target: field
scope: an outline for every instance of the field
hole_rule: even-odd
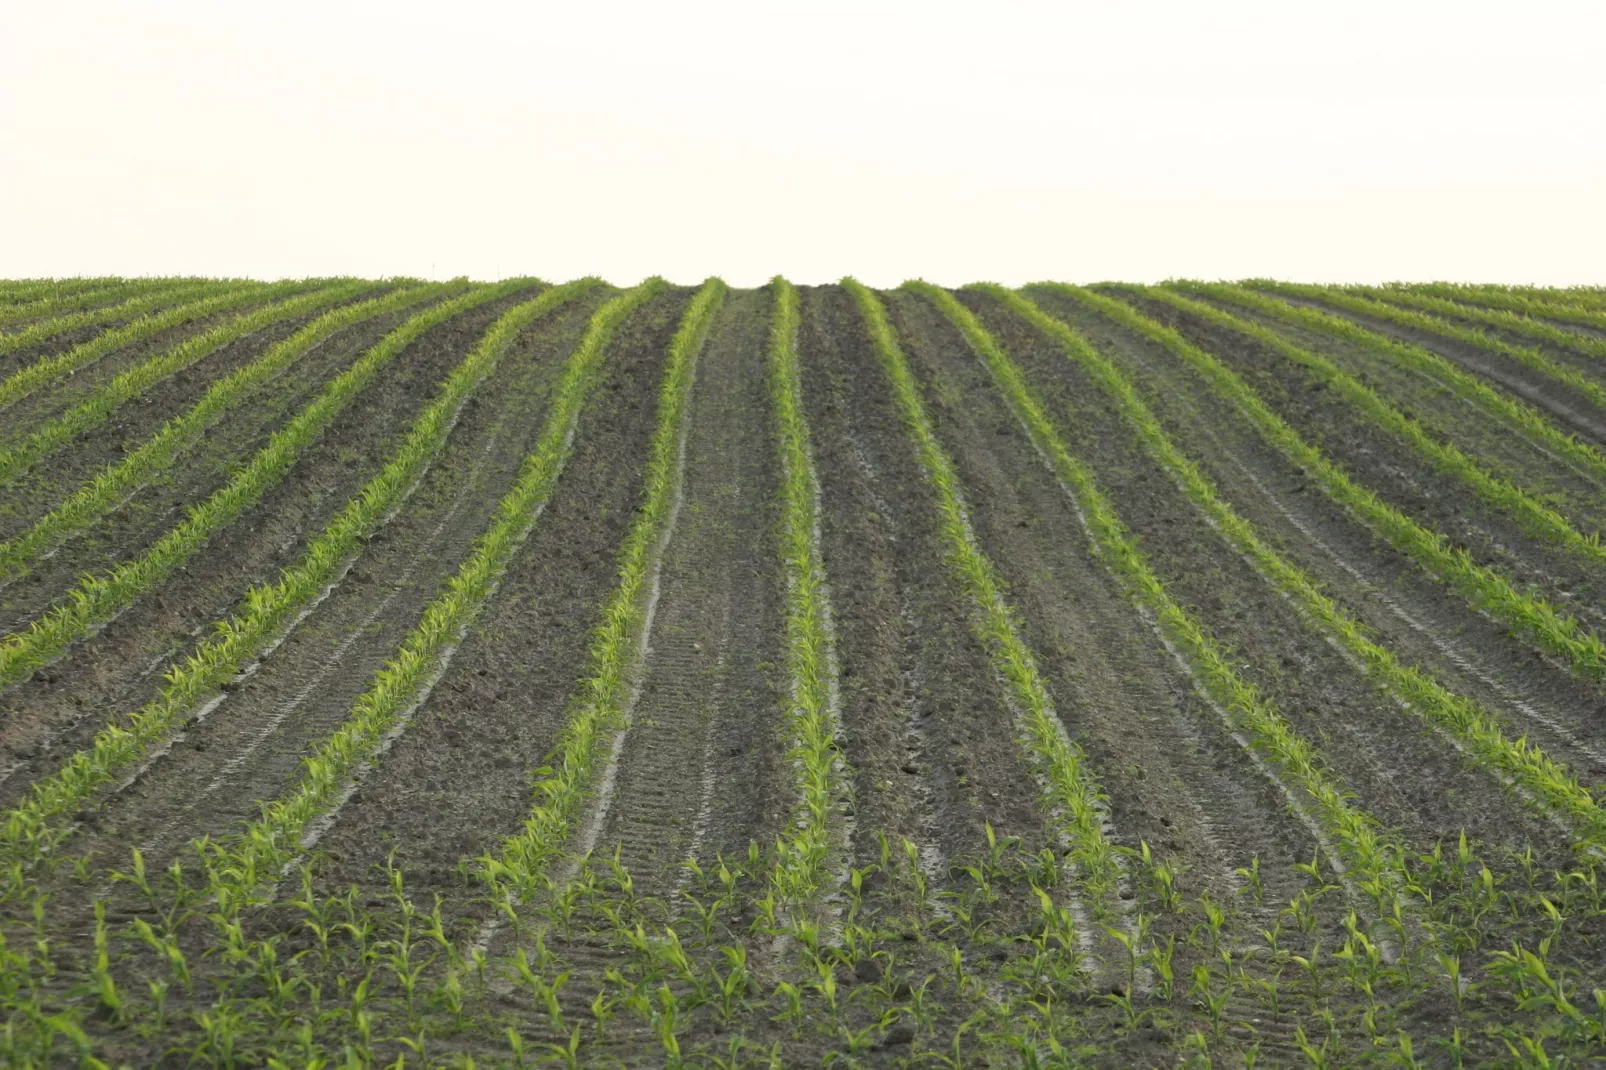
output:
[[[11,1066],[1584,1066],[1606,1058],[1606,545],[1606,291],[1439,285],[1331,288],[1274,282],[934,287],[700,285],[325,279],[285,281],[112,278],[0,282],[0,1051]]]

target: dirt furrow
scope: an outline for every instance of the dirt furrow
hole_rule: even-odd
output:
[[[1555,506],[1584,531],[1606,530],[1606,479],[1596,470],[1560,454],[1509,421],[1492,416],[1473,400],[1452,391],[1431,372],[1405,367],[1347,340],[1289,323],[1223,299],[1203,294],[1189,294],[1227,312],[1279,332],[1297,344],[1332,359],[1443,440],[1451,442],[1487,468]]]
[[[7,693],[0,708],[10,777],[0,785],[0,799],[9,805],[19,799],[31,777],[54,768],[64,757],[85,744],[109,718],[139,707],[162,685],[158,669],[190,650],[213,622],[223,616],[251,586],[291,563],[347,500],[382,468],[415,416],[466,351],[504,310],[529,296],[527,291],[475,308],[426,333],[378,376],[260,503],[222,533],[195,559],[85,642]],[[479,405],[499,409],[482,390]],[[472,404],[463,419],[474,419],[480,408]]]
[[[327,888],[367,883],[393,850],[417,896],[463,894],[465,866],[518,830],[530,806],[528,771],[538,766],[564,723],[568,697],[585,670],[588,645],[614,574],[614,561],[640,498],[640,478],[654,422],[663,359],[688,295],[680,290],[649,304],[621,326],[610,345],[601,379],[579,421],[572,457],[529,541],[410,726],[351,796],[320,840],[320,879]]]
[[[681,863],[692,856],[705,864],[721,854],[745,854],[750,840],[766,845],[781,828],[785,807],[784,756],[779,753],[784,695],[779,685],[781,632],[779,563],[774,542],[779,479],[769,411],[765,353],[770,294],[756,289],[730,294],[699,359],[687,421],[682,499],[659,579],[659,592],[639,694],[615,771],[606,815],[597,827],[595,850],[602,855],[618,854],[644,894],[671,898],[685,881]]]
[[[311,746],[343,718],[469,548],[514,476],[538,428],[548,389],[584,325],[584,310],[571,306],[535,328],[516,352],[509,353],[479,393],[482,403],[469,408],[421,486],[329,597],[198,723],[193,723],[97,816],[98,835],[135,843],[151,858],[165,858],[197,835],[219,836],[257,813],[258,803],[278,796]]]
[[[291,297],[288,293],[264,293],[238,305],[168,328],[112,350],[93,362],[69,374],[58,377],[4,410],[4,420],[0,422],[0,446],[9,447],[38,429],[40,425],[82,402],[90,395],[120,375],[194,337],[268,304]],[[191,377],[211,378],[212,359],[225,352],[221,350],[202,359],[185,372]],[[72,347],[54,345],[45,353],[34,354],[24,367],[45,354]],[[90,334],[91,339],[104,332],[98,330]]]
[[[856,778],[854,866],[866,866],[880,857],[876,833],[917,844],[933,877],[945,879],[942,862],[985,850],[984,824],[1040,848],[1047,834],[1034,783],[1015,740],[1015,723],[985,653],[966,624],[971,610],[948,574],[932,498],[857,310],[848,294],[833,287],[805,290],[800,348],[803,388],[821,486],[823,557],[831,586],[841,680],[841,716]]]
[[[929,399],[971,494],[978,535],[1004,576],[1070,733],[1085,747],[1109,797],[1116,841],[1131,848],[1143,842],[1183,863],[1195,884],[1224,900],[1240,886],[1235,871],[1257,857],[1280,891],[1293,892],[1291,864],[1311,855],[1312,835],[1291,816],[1279,785],[1259,771],[1238,742],[1224,734],[1217,717],[1091,548],[1074,502],[1042,464],[962,337],[927,302],[902,296],[893,303],[909,350],[927,379]],[[1019,346],[1006,343],[1012,355],[1024,362]]]
[[[130,403],[118,407],[104,424],[63,445],[10,483],[4,491],[4,507],[0,514],[0,539],[8,539],[27,529],[76,489],[149,439],[169,420],[191,408],[216,380],[247,364],[315,318],[337,308],[385,293],[388,289],[361,294],[348,301],[323,307],[240,338],[160,383]],[[399,313],[363,322],[314,346],[281,377],[262,386],[249,404],[237,407],[226,420],[210,430],[203,445],[190,452],[230,458],[238,443],[254,441],[262,427],[281,421],[297,399],[305,400],[312,390],[404,317]],[[218,467],[227,469],[229,462],[219,459]],[[170,490],[163,498],[177,498]]]

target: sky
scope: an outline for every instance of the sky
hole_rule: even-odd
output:
[[[805,284],[851,275],[883,287],[917,275],[941,283],[1269,276],[1327,282],[1438,279],[1606,284],[1606,9],[1601,1],[1291,3],[1051,2],[572,3],[101,2],[0,3],[0,277],[119,274],[604,277],[625,284],[655,273],[687,284],[714,273],[741,287],[780,273]]]

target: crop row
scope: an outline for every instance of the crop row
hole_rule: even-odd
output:
[[[109,353],[156,334],[212,315],[262,301],[283,298],[318,287],[300,280],[268,285],[250,283],[238,285],[180,305],[143,314],[121,326],[105,332],[62,353],[45,355],[0,382],[0,410],[7,408],[55,380],[72,374],[98,361]]]
[[[118,409],[162,381],[200,361],[226,345],[258,330],[359,296],[372,287],[363,283],[348,283],[296,296],[252,310],[218,327],[188,339],[141,362],[94,390],[86,399],[53,418],[13,446],[0,452],[0,485],[7,484],[61,446],[107,422]],[[0,566],[0,579],[6,574]]]
[[[1403,664],[1307,575],[1272,548],[1218,493],[1208,478],[1176,446],[1130,382],[1113,363],[1063,323],[1049,317],[1014,293],[1001,295],[1009,305],[1060,344],[1068,356],[1087,369],[1100,384],[1150,455],[1172,478],[1233,549],[1252,562],[1261,575],[1292,602],[1321,637],[1349,652],[1401,705],[1451,736],[1500,781],[1518,784],[1546,815],[1559,815],[1573,827],[1576,847],[1598,850],[1606,846],[1606,817],[1573,773],[1524,740],[1507,738],[1495,716],[1468,697],[1456,694],[1419,668]],[[1054,287],[1106,312],[1121,306],[1091,291]]]
[[[798,803],[781,844],[771,878],[774,895],[795,914],[803,909],[824,885],[834,851],[841,853],[843,831],[831,816],[840,812],[849,786],[843,759],[839,755],[842,732],[838,702],[839,681],[830,599],[820,541],[820,490],[804,408],[797,342],[800,321],[798,292],[793,285],[778,276],[771,284],[774,300],[769,336],[770,385],[780,459],[782,508],[780,555],[786,579],[786,651],[790,701],[786,736],[796,773]]]
[[[56,335],[67,331],[133,317],[151,309],[184,302],[205,294],[223,291],[238,283],[185,280],[142,280],[0,308],[0,326],[34,319],[17,330],[0,336],[0,353],[8,353],[40,343]]]
[[[0,688],[15,684],[100,627],[177,568],[279,482],[305,450],[318,439],[376,375],[418,336],[465,310],[513,292],[529,283],[518,280],[478,288],[417,314],[389,334],[331,382],[222,487],[204,502],[190,507],[185,519],[140,555],[103,573],[85,577],[57,604],[22,630],[0,641]]]
[[[1553,319],[1599,330],[1606,330],[1606,292],[1598,288],[1583,287],[1566,290],[1438,283],[1404,286],[1394,285],[1378,289],[1389,294],[1400,293],[1447,299],[1470,307],[1489,306],[1535,319]]]
[[[1544,354],[1538,347],[1515,345],[1484,330],[1457,325],[1444,316],[1458,316],[1515,332],[1540,335],[1543,341],[1606,358],[1606,342],[1544,325],[1537,321],[1509,313],[1486,313],[1442,299],[1361,291],[1357,294],[1320,289],[1297,284],[1256,282],[1256,286],[1278,294],[1306,299],[1318,299],[1347,310],[1500,354],[1552,381],[1573,390],[1598,406],[1606,406],[1606,387],[1573,368]],[[1415,305],[1435,314],[1400,307],[1378,298],[1385,297]]]

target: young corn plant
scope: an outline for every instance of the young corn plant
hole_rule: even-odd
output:
[[[791,701],[787,718],[790,756],[796,773],[798,798],[772,873],[772,893],[789,911],[799,912],[819,893],[846,831],[840,816],[846,805],[849,779],[840,752],[841,727],[837,696],[838,676],[830,602],[819,538],[820,493],[804,408],[796,341],[800,316],[797,290],[779,276],[771,282],[775,302],[769,344],[771,394],[782,472],[781,556],[786,578],[786,655]]]

